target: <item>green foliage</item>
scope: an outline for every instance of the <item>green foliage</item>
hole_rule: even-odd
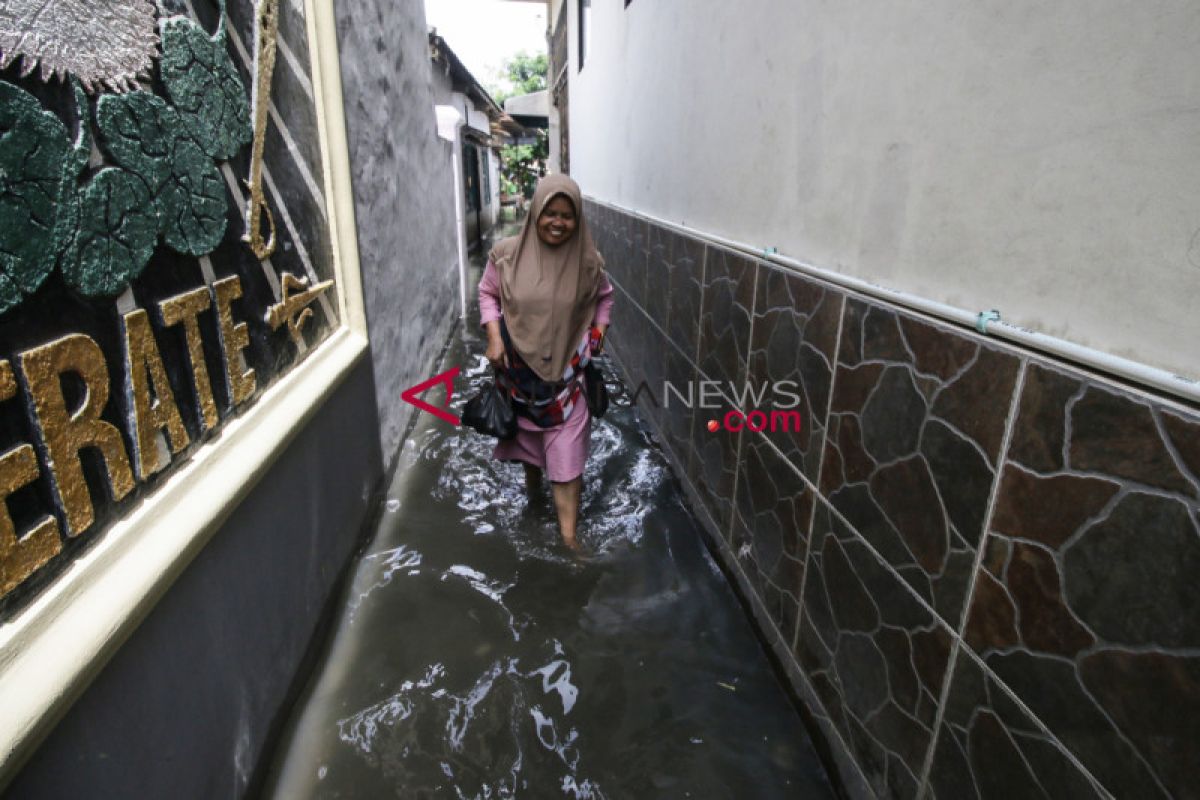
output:
[[[156,204],[160,219],[161,231],[166,244],[181,253],[197,256],[209,253],[221,242],[226,228],[227,212],[226,190],[220,174],[209,157],[191,140],[184,139],[177,142],[172,159],[172,177],[164,186]]]
[[[536,141],[532,144],[512,145],[501,149],[501,187],[504,194],[520,194],[531,198],[538,179],[545,174],[549,150],[547,131],[536,131]],[[503,76],[515,90],[510,92],[500,89],[492,89],[492,95],[501,105],[509,98],[547,89],[549,64],[547,55],[543,53],[531,56],[526,51],[521,51],[504,62],[501,71]]]
[[[504,69],[509,80],[515,88],[514,94],[527,94],[547,89],[549,64],[547,53],[541,53],[531,56],[522,50],[504,64]]]
[[[520,193],[526,197],[532,197],[538,179],[546,174],[546,163],[549,153],[548,136],[546,131],[536,131],[536,144],[507,146],[501,149],[501,179],[504,192],[508,194]]]
[[[143,91],[119,95],[104,95],[97,103],[97,123],[106,149],[117,163],[135,174],[145,182],[152,196],[157,195],[171,173],[171,160],[174,145],[184,130],[181,116],[159,97]]]
[[[160,72],[167,93],[196,141],[210,157],[220,160],[227,160],[252,138],[249,108],[243,86],[226,47],[225,19],[222,13],[222,23],[216,35],[210,37],[197,25],[185,17],[172,17],[162,24],[162,54]]]
[[[525,51],[520,51],[502,63],[499,77],[508,84],[508,88],[492,85],[489,89],[489,93],[501,107],[508,98],[540,91],[547,88],[549,65],[547,54],[543,53],[531,56]]]

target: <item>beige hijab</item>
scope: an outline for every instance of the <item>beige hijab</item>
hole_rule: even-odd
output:
[[[517,353],[544,381],[559,381],[594,317],[598,292],[603,280],[603,260],[596,248],[582,214],[582,197],[578,185],[569,177],[557,174],[541,178],[536,188],[528,215],[519,234],[502,240],[492,248],[489,257],[498,273],[501,290],[501,305],[506,325]],[[537,235],[536,222],[548,203],[559,194],[567,197],[575,207],[577,226],[571,239],[556,246],[546,245]]]

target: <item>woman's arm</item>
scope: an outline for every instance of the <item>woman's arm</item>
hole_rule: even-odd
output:
[[[611,314],[614,303],[614,290],[605,273],[599,290],[597,303],[593,321],[593,325],[599,329],[602,335],[605,334],[610,324]]]
[[[479,300],[481,325],[487,329],[488,341],[485,357],[495,367],[507,366],[499,322],[501,315],[499,278],[490,259],[486,265],[479,287]]]
[[[490,329],[492,323],[496,323],[497,335],[499,331],[498,322],[501,315],[500,294],[500,287],[498,274],[492,262],[488,260],[478,288],[478,295],[480,311],[481,325]]]

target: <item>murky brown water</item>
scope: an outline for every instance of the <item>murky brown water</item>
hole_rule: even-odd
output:
[[[645,435],[623,394],[594,427],[579,533],[587,555],[577,559],[560,545],[549,494],[528,503],[519,466],[492,462],[490,440],[424,414],[406,445],[375,540],[358,566],[329,650],[278,747],[267,794],[277,797],[532,798],[825,798],[833,794],[800,720],[767,661],[736,599],[702,543],[700,530],[682,503],[663,458]],[[462,365],[456,406],[483,377],[482,338],[471,329],[451,347],[445,367]]]

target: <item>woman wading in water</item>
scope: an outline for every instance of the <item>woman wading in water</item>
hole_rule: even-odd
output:
[[[500,385],[512,394],[518,423],[517,437],[497,444],[494,458],[522,462],[531,499],[541,486],[543,473],[551,483],[560,532],[566,546],[577,550],[576,529],[584,466],[589,452],[591,419],[583,393],[583,365],[601,349],[611,313],[613,290],[603,270],[603,261],[582,218],[582,198],[578,185],[565,175],[543,177],[535,191],[529,213],[519,234],[499,241],[491,251],[479,288],[481,322],[488,332],[487,360],[497,369]]]

